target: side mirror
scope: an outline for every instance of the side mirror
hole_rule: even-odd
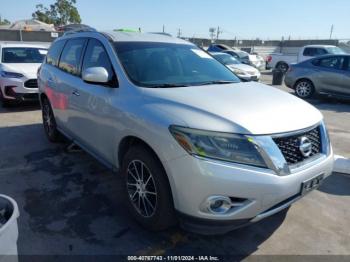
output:
[[[90,83],[94,83],[105,84],[109,82],[109,78],[108,71],[103,67],[92,67],[85,69],[82,73],[82,79],[86,82]]]

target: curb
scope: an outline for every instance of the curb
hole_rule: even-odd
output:
[[[343,157],[344,156],[335,155],[335,160],[334,169],[333,171],[338,173],[349,174],[350,176],[350,159]]]

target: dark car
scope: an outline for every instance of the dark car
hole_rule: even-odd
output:
[[[297,96],[301,98],[309,98],[316,94],[321,94],[338,97],[346,97],[350,98],[350,55],[328,55],[319,57],[305,61],[301,63],[291,65],[285,79],[285,83],[289,88],[293,88]]]

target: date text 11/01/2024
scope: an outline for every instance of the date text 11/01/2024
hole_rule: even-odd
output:
[[[128,261],[220,261],[219,257],[213,256],[129,256],[127,257]]]

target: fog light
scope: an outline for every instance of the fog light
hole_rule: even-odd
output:
[[[229,212],[232,207],[232,203],[230,199],[230,198],[222,196],[214,196],[207,199],[207,208],[211,213],[218,214],[224,214],[228,212]]]
[[[15,86],[5,86],[5,90],[3,91],[5,91],[5,95],[11,97],[15,98],[16,94],[17,93],[13,90],[17,87]]]

